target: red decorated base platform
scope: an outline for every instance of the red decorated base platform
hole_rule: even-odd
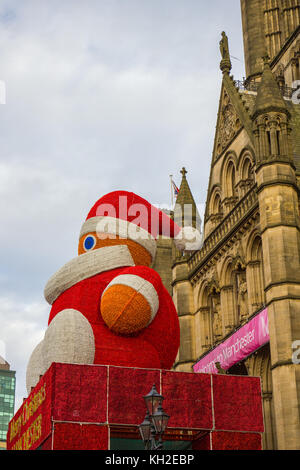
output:
[[[163,408],[171,416],[164,437],[164,448],[172,450],[261,450],[263,423],[260,379],[255,377],[188,373],[160,370],[129,368],[110,366],[84,365],[53,363],[24,402],[9,424],[7,439],[7,449],[76,450],[134,450],[143,449],[143,444],[139,435],[138,426],[145,418],[145,410],[144,395],[148,394],[154,383],[159,392],[164,396]]]

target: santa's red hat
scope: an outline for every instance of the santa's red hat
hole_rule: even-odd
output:
[[[199,231],[190,227],[186,227],[182,228],[178,225],[165,213],[151,204],[146,200],[132,192],[122,191],[114,191],[100,198],[94,205],[90,211],[81,229],[80,238],[84,235],[91,232],[97,232],[99,237],[110,237],[118,236],[126,239],[130,239],[142,245],[151,255],[154,259],[156,248],[156,239],[161,235],[173,238],[177,247],[181,250],[196,250],[200,248],[202,243]]]

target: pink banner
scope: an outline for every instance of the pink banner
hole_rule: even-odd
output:
[[[239,329],[226,340],[215,348],[196,364],[193,367],[194,372],[211,373],[218,373],[215,363],[219,362],[222,368],[226,370],[230,368],[230,367],[244,359],[269,341],[269,333],[267,309],[265,309]]]

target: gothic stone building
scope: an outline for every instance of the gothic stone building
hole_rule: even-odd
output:
[[[246,72],[246,80],[238,82],[230,75],[231,63],[227,38],[224,32],[220,43],[222,80],[204,223],[204,244],[200,251],[182,255],[174,249],[169,240],[160,240],[155,268],[159,271],[176,304],[181,326],[181,345],[175,368],[179,371],[192,371],[192,366],[263,309],[267,308],[270,338],[268,343],[226,373],[261,376],[265,427],[264,449],[300,449],[300,365],[292,361],[293,343],[300,339],[300,225],[299,215],[300,163],[300,100],[294,90],[300,77],[299,68],[300,51],[299,0],[241,0]],[[177,204],[195,204],[184,170]]]

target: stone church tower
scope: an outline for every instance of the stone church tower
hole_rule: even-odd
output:
[[[241,0],[246,72],[246,81],[237,81],[230,75],[231,63],[227,36],[223,31],[220,43],[222,81],[204,222],[204,244],[200,251],[182,255],[173,248],[171,241],[161,240],[158,245],[158,254],[155,268],[160,272],[174,299],[181,325],[181,346],[174,368],[179,371],[191,371],[194,364],[223,342],[263,310],[267,308],[270,339],[268,343],[225,372],[235,374],[247,374],[261,377],[265,426],[264,449],[300,449],[300,351],[295,361],[293,346],[300,344],[300,222],[299,218],[300,172],[300,97],[295,89],[300,85],[300,41],[299,0]],[[178,205],[191,204],[196,206],[183,169],[181,186],[177,201]]]

